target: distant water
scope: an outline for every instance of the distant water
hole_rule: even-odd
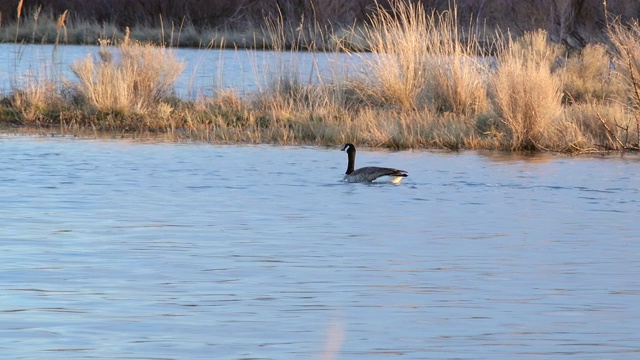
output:
[[[400,186],[341,183],[347,155],[334,148],[170,144],[12,136],[0,136],[0,357],[4,359],[604,359],[640,359],[640,182],[637,158],[518,157],[493,153],[387,152],[358,151],[358,164],[388,165],[407,170],[410,175]]]
[[[348,73],[352,74],[360,70],[361,57],[340,53],[284,52],[243,50],[175,48],[169,50],[178,59],[184,62],[186,67],[176,84],[176,92],[182,97],[213,96],[215,91],[223,89],[232,89],[242,95],[265,90],[281,73],[294,74],[300,83],[315,83],[331,81],[342,78]],[[71,63],[85,58],[89,54],[98,59],[99,46],[63,45],[54,50],[54,45],[30,45],[0,44],[0,93],[9,91],[13,88],[24,88],[43,79],[50,79],[76,81],[77,79],[70,69]]]

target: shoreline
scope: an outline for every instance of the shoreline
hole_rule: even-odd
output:
[[[5,126],[0,126],[0,140],[15,138],[76,140],[81,141],[122,141],[140,144],[191,145],[228,146],[259,146],[282,147],[297,147],[327,149],[339,152],[344,144],[322,144],[306,142],[296,143],[246,142],[212,142],[189,138],[177,138],[169,137],[164,134],[119,134],[111,132],[102,132],[94,133],[88,130],[66,132],[55,129],[51,129],[24,127],[9,128]],[[363,144],[358,146],[360,151],[378,151],[401,152],[405,151],[446,154],[477,154],[497,162],[508,162],[519,161],[530,162],[546,161],[543,159],[582,158],[615,159],[625,158],[640,161],[640,150],[608,150],[574,153],[551,151],[518,151],[499,149],[456,149],[427,147],[395,149],[387,147]]]
[[[69,82],[43,77],[0,96],[0,122],[11,127],[38,129],[57,129],[64,133],[116,133],[130,136],[159,135],[168,138],[218,143],[254,143],[335,145],[350,142],[377,148],[401,149],[498,150],[566,153],[575,154],[640,149],[640,81],[640,25],[628,26],[613,24],[609,30],[610,44],[590,44],[579,52],[569,51],[551,41],[549,34],[540,30],[512,38],[495,32],[496,66],[476,57],[484,45],[479,37],[462,40],[457,18],[450,12],[426,14],[420,5],[398,4],[393,13],[379,9],[368,26],[352,34],[366,40],[372,56],[361,57],[366,76],[352,75],[348,79],[324,78],[317,84],[299,78],[294,71],[296,63],[277,67],[273,80],[257,93],[246,96],[231,90],[218,91],[212,96],[188,100],[175,97],[174,83],[186,66],[167,47],[136,41],[128,31],[121,42],[100,41],[98,54],[74,62],[70,67],[77,81]],[[287,29],[274,26],[269,38],[282,40]],[[283,40],[275,50],[294,53]],[[65,51],[60,45],[55,51]]]

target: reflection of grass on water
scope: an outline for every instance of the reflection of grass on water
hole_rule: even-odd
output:
[[[366,44],[373,56],[364,56],[362,73],[346,79],[322,79],[315,83],[301,81],[292,68],[281,67],[262,92],[242,97],[232,91],[220,91],[213,97],[190,101],[173,96],[172,85],[185,67],[167,48],[133,41],[127,36],[113,47],[103,41],[98,58],[88,57],[73,64],[72,69],[77,78],[74,83],[40,79],[35,85],[15,88],[0,103],[0,122],[21,126],[55,128],[63,132],[102,131],[142,135],[161,134],[178,139],[193,139],[217,142],[239,142],[330,145],[347,142],[394,148],[431,147],[580,152],[637,148],[640,135],[640,25],[612,25],[609,31],[610,47],[600,44],[589,45],[580,52],[566,55],[561,47],[549,42],[544,31],[529,33],[517,39],[494,32],[495,62],[476,56],[483,51],[476,33],[461,33],[455,11],[426,13],[421,6],[397,2],[394,14],[379,8],[367,26],[353,30],[347,38]],[[277,22],[268,27],[271,42],[284,48],[284,26]],[[58,25],[58,37],[64,28],[64,18]]]

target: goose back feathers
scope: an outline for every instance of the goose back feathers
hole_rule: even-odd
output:
[[[342,151],[346,151],[348,158],[348,164],[344,179],[346,182],[388,182],[398,184],[403,178],[408,176],[406,171],[393,168],[381,167],[376,167],[372,166],[355,169],[355,165],[356,149],[354,145],[348,142],[342,149]]]

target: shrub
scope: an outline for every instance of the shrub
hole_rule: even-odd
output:
[[[483,78],[484,64],[477,59],[479,47],[475,37],[469,34],[463,35],[458,25],[455,7],[441,13],[435,12],[427,13],[420,3],[416,4],[400,1],[392,1],[392,10],[387,10],[379,6],[372,16],[368,25],[363,28],[363,36],[373,55],[362,57],[365,68],[362,90],[382,102],[406,108],[421,108],[427,106],[436,111],[468,115],[484,111],[487,104],[486,92]],[[464,44],[462,38],[467,38]]]
[[[510,141],[506,145],[513,150],[535,150],[544,148],[545,136],[545,131],[550,129],[552,121],[562,112],[560,84],[558,77],[551,72],[551,64],[555,57],[557,50],[546,41],[546,33],[542,31],[528,33],[521,39],[515,42],[510,40],[510,44],[499,52],[499,67],[493,78],[491,101],[495,112],[503,126]]]
[[[640,113],[640,25],[637,21],[627,26],[617,23],[610,27],[609,31],[609,35],[615,51],[616,69],[622,77],[628,97],[630,105],[634,110]]]
[[[595,101],[600,102],[613,100],[614,101],[621,100],[624,96],[624,89],[616,75],[612,70],[612,60],[605,45],[599,44],[588,44],[582,51],[567,59],[563,67],[557,70],[562,79],[565,102],[569,104]]]
[[[94,59],[90,53],[85,59],[72,63],[72,70],[79,80],[75,88],[81,98],[98,111],[108,113],[130,114],[137,113],[144,114],[156,110],[157,105],[173,96],[173,84],[184,69],[184,64],[175,58],[171,51],[162,47],[125,40],[114,51],[104,43],[101,48],[99,59]]]

